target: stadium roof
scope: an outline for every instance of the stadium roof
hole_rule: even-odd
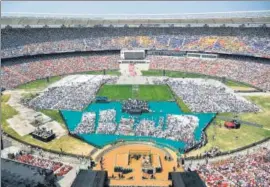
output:
[[[169,177],[172,181],[173,186],[176,187],[206,187],[206,186],[202,180],[199,176],[195,171],[190,171],[192,172],[173,172],[169,173]]]
[[[14,27],[23,27],[28,25],[32,27],[44,27],[42,26],[57,27],[63,26],[70,27],[90,27],[98,25],[109,26],[109,25],[118,26],[128,25],[131,26],[137,26],[141,25],[150,26],[169,26],[172,24],[182,26],[190,24],[193,25],[202,25],[208,24],[209,26],[214,25],[229,24],[230,26],[242,24],[249,24],[253,25],[264,24],[270,24],[270,10],[268,11],[228,12],[197,13],[189,14],[140,14],[136,15],[120,14],[95,15],[91,14],[68,14],[70,15],[47,13],[29,13],[11,12],[7,13],[3,12],[1,20],[2,28],[8,25]]]
[[[107,174],[105,171],[101,171],[85,170],[80,170],[78,174],[73,182],[72,187],[101,187],[105,186],[106,178]]]

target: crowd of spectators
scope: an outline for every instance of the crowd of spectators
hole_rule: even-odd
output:
[[[95,130],[95,126],[96,114],[94,113],[88,112],[84,112],[86,113],[83,113],[81,122],[78,125],[75,129],[75,130],[70,133],[77,134],[84,134],[93,133]]]
[[[240,155],[216,162],[198,165],[196,168],[197,171],[201,177],[205,182],[207,186],[239,186],[243,187],[258,186],[267,187],[265,186],[270,186],[270,177],[269,173],[270,169],[269,155],[270,151],[269,148],[261,148],[258,152],[246,155]]]
[[[112,109],[108,109],[110,110],[104,110],[100,111],[99,116],[99,121],[97,130],[97,134],[114,134],[116,130],[117,126],[116,121],[116,110]]]
[[[57,162],[41,158],[37,157],[27,153],[21,152],[19,154],[15,155],[15,160],[19,162],[24,163],[35,166],[43,168],[54,171],[55,173],[57,170],[58,176],[61,176],[65,174],[72,169],[72,167],[64,164],[60,162]],[[64,172],[58,171],[59,167],[60,169],[61,167],[65,167]],[[60,174],[61,172],[61,175]]]
[[[83,72],[91,71],[95,71],[115,69],[119,69],[118,59],[120,59],[119,55],[103,53],[101,54],[89,53],[91,54],[71,54],[53,55],[42,57],[23,58],[17,59],[11,59],[3,61],[2,62],[1,77],[2,83],[2,87],[7,88],[13,88],[19,85],[38,79],[42,79],[48,77],[69,74]]]
[[[128,118],[121,118],[121,119],[116,132],[115,134],[118,135],[132,135],[134,134],[133,129],[134,123],[134,119]]]
[[[177,78],[169,78],[163,80],[163,83],[167,83],[178,97],[180,97],[188,106],[192,112],[205,112],[203,113],[212,112],[218,113],[225,112],[257,112],[261,109],[254,104],[240,96],[236,94],[230,89],[220,82],[215,80],[210,79],[210,80],[205,79]]]
[[[51,109],[74,110],[81,110],[87,105],[95,99],[96,93],[102,84],[106,82],[115,78],[116,77],[104,75],[86,75],[84,80],[78,82],[74,82],[70,81],[69,83],[56,86],[50,87],[39,96],[31,100],[29,104],[32,107],[36,109]],[[81,77],[84,79],[84,76]]]
[[[160,117],[157,125],[155,121],[147,119],[142,119],[135,123],[135,120],[132,118],[121,118],[118,126],[116,119],[116,109],[110,109],[106,110],[100,110],[98,120],[98,126],[95,132],[95,119],[96,117],[94,113],[87,112],[83,114],[81,121],[72,133],[81,134],[110,134],[132,136],[147,136],[151,137],[168,139],[176,141],[184,141],[187,145],[194,146],[195,141],[194,138],[194,130],[198,127],[199,123],[198,117],[190,115],[168,115],[166,119],[166,127],[164,117]]]
[[[167,118],[167,127],[164,133],[159,136],[164,138],[171,139],[177,141],[181,140],[189,144],[193,143],[194,141],[194,132],[196,128],[197,128],[199,124],[199,120],[198,117],[190,115],[169,115]]]
[[[149,107],[147,102],[145,101],[134,99],[128,99],[128,100],[123,102],[122,111],[128,113],[140,113],[147,112],[149,111]]]
[[[68,51],[82,51],[105,50],[112,50],[126,48],[167,49],[173,50],[196,51],[203,51],[227,53],[250,55],[255,55],[263,57],[270,57],[269,48],[270,33],[268,28],[238,28],[226,27],[214,28],[210,27],[206,28],[201,27],[195,28],[190,28],[57,28],[27,29],[3,29],[2,33],[2,57],[5,58],[17,56],[50,53],[56,53]]]
[[[154,121],[150,120],[141,120],[139,124],[136,126],[135,131],[135,135],[138,136],[150,136],[155,137],[157,136],[159,132],[157,132],[158,129],[156,128],[155,123]]]
[[[183,141],[187,143],[188,144],[192,144],[194,141],[194,133],[195,129],[198,125],[199,120],[196,116],[186,115],[169,115],[167,118],[167,126],[168,127],[164,128],[163,123],[156,126],[155,122],[151,120],[141,120],[139,124],[136,126],[135,131],[135,135],[138,136],[153,136],[151,137],[170,139],[176,141]]]
[[[147,59],[150,60],[150,69],[168,70],[184,72],[197,73],[202,74],[219,77],[226,77],[226,78],[250,84],[262,89],[268,91],[270,90],[270,65],[269,61],[257,59],[258,60],[253,60],[246,58],[227,58],[207,59],[191,58],[187,58],[167,56],[147,56]]]

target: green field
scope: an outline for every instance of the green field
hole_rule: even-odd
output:
[[[238,115],[239,119],[246,121],[257,123],[263,125],[264,128],[253,127],[246,125],[241,125],[241,129],[228,129],[224,127],[224,121],[217,119],[215,124],[214,122],[208,127],[206,131],[208,139],[207,145],[197,150],[191,152],[187,155],[194,156],[199,155],[205,151],[210,149],[215,146],[220,148],[222,151],[226,151],[231,150],[242,147],[263,139],[270,136],[270,96],[253,96],[251,97],[246,97],[251,101],[261,107],[262,111],[257,113],[243,113]],[[218,115],[221,116],[234,117],[235,114],[231,113],[224,113]],[[215,139],[213,139],[213,135],[215,135]]]
[[[177,97],[176,101],[179,106],[180,107],[182,112],[187,113],[191,113],[192,112],[189,108],[180,97]]]
[[[125,100],[132,97],[132,89],[131,85],[103,85],[100,89],[97,94],[97,96],[105,96],[109,98],[111,100]]]
[[[18,86],[17,89],[31,90],[34,89],[44,89],[51,84],[61,79],[61,76],[54,76],[56,77],[51,77],[49,78],[49,82],[47,82],[47,79],[41,79],[37,80],[24,84]]]
[[[255,123],[257,123],[264,126],[264,128],[270,129],[270,96],[250,96],[245,98],[249,99],[252,102],[256,104],[261,108],[261,112],[253,113],[242,113],[238,114],[239,119],[244,120],[242,121],[247,121]],[[225,114],[219,114],[222,116],[227,116],[232,117],[235,115],[231,113],[227,113]]]
[[[140,85],[139,84],[138,89],[134,88],[132,88],[132,85],[103,85],[97,94],[99,96],[105,96],[109,98],[111,100],[125,100],[129,98],[144,100],[149,101],[164,101],[173,100],[173,96],[168,86],[166,85]]]
[[[139,85],[138,95],[138,99],[140,99],[150,101],[163,101],[174,100],[171,91],[167,85]]]
[[[217,79],[221,81],[221,78],[214,77],[206,75],[193,73],[183,72],[174,71],[170,71],[166,70],[165,75],[166,76],[174,78],[208,78]],[[247,84],[234,81],[226,79],[225,85],[230,86],[228,87],[233,87],[252,88],[252,86],[247,85]],[[147,71],[142,71],[142,74],[145,76],[163,76],[163,70],[151,70]]]

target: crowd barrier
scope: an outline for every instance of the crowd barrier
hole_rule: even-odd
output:
[[[218,157],[232,154],[238,152],[242,151],[255,146],[263,143],[269,140],[270,140],[270,137],[266,137],[268,138],[265,138],[259,141],[248,145],[243,147],[239,148],[229,151],[222,152],[218,154],[213,157],[210,158],[214,158]],[[197,155],[199,156],[196,156],[186,157],[185,160],[199,160],[207,158],[209,158],[209,157],[205,155],[206,156]]]

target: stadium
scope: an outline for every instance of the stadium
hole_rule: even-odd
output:
[[[87,186],[138,187],[149,186],[153,187],[212,186],[270,186],[270,152],[269,144],[270,134],[270,11],[168,15],[114,15],[99,17],[47,15],[3,14],[1,20],[1,109],[2,113],[1,124],[2,131],[1,142],[2,186]]]

